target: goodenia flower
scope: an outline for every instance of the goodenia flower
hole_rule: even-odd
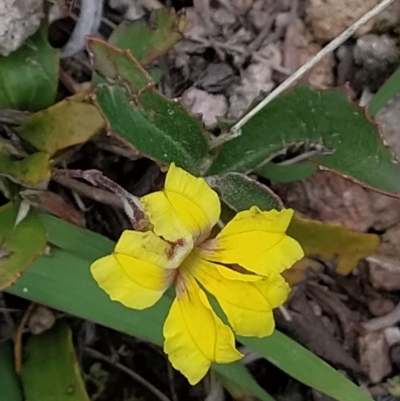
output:
[[[236,349],[233,331],[242,336],[268,336],[274,331],[273,309],[279,306],[287,299],[289,287],[280,273],[304,256],[299,244],[285,233],[293,214],[292,210],[273,211],[264,212],[255,207],[238,213],[214,239],[209,237],[220,216],[220,202],[217,194],[209,187],[204,179],[195,177],[172,164],[167,172],[164,190],[144,196],[141,201],[151,224],[147,232],[124,231],[112,254],[95,261],[91,267],[92,274],[100,287],[115,301],[119,301],[128,308],[141,309],[148,308],[155,304],[169,287],[174,284],[176,295],[164,325],[164,349],[174,367],[185,375],[191,384],[197,383],[204,377],[212,363],[227,363],[240,359],[242,355]],[[230,327],[223,322],[212,309],[206,292],[214,296],[225,314]]]

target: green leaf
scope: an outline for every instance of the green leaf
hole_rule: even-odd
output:
[[[235,400],[242,400],[244,401],[250,399],[251,394],[255,396],[262,401],[275,401],[255,380],[241,362],[235,362],[227,365],[221,365],[215,364],[211,367],[217,374],[223,385]]]
[[[14,362],[14,356],[10,345],[8,342],[0,343],[0,399],[6,401],[22,401],[22,397],[18,381],[17,375],[15,371]]]
[[[25,45],[7,57],[0,57],[0,108],[8,108],[12,109],[36,111],[46,108],[53,104],[57,93],[59,69],[59,55],[58,51],[51,47],[47,40],[47,29],[43,27],[31,37],[26,40]]]
[[[53,328],[39,335],[31,335],[24,347],[25,360],[22,366],[21,377],[25,396],[27,401],[90,401],[85,389],[73,345],[71,331],[64,321],[59,321]]]
[[[139,311],[127,308],[117,302],[112,302],[104,291],[99,288],[90,273],[89,267],[91,262],[98,258],[110,253],[115,244],[111,241],[95,233],[72,225],[48,215],[40,215],[47,232],[50,243],[56,245],[49,255],[40,257],[19,279],[13,286],[7,289],[8,292],[103,325],[154,343],[161,346],[163,342],[162,327],[169,310],[172,300],[165,296],[151,308]],[[269,397],[246,370],[241,365],[235,364],[214,365],[213,369],[220,375],[235,381],[238,385],[256,395],[263,401],[271,401]]]
[[[322,360],[302,346],[276,330],[271,336],[263,338],[240,337],[239,340],[282,370],[299,381],[339,401],[372,401],[372,399],[358,387]]]
[[[384,84],[374,96],[368,106],[368,111],[371,116],[375,116],[378,111],[385,106],[387,102],[396,96],[400,91],[400,69],[397,69],[392,75]]]
[[[166,98],[154,88],[150,76],[128,52],[119,50],[100,40],[92,38],[86,42],[91,53],[95,70],[107,81],[116,83],[112,85],[100,84],[95,92],[95,101],[108,124],[109,130],[130,144],[140,152],[158,161],[166,163],[176,162],[180,167],[195,174],[199,173],[201,163],[208,151],[209,145],[207,135],[199,118],[188,113],[186,109],[177,102]]]
[[[22,185],[23,186],[35,188],[42,188],[46,187],[51,175],[49,155],[41,152],[32,154],[21,160],[16,160],[6,154],[0,153],[0,175],[5,176],[14,182]]]
[[[0,176],[0,191],[4,196],[6,199],[11,200],[18,195],[20,188],[20,186],[9,179],[5,177]],[[1,156],[0,154],[0,158],[1,160]]]
[[[120,303],[111,301],[105,292],[98,287],[90,274],[89,266],[92,261],[109,253],[111,241],[98,242],[102,236],[80,228],[43,214],[41,217],[48,233],[50,243],[57,244],[49,256],[41,256],[7,291],[14,294],[51,307],[98,323],[160,345],[163,343],[162,326],[171,304],[171,299],[165,296],[151,308],[140,311],[126,308]],[[240,338],[241,341],[299,380],[342,401],[351,401],[355,399],[362,401],[371,401],[363,392],[317,357],[296,343],[276,331],[273,336],[262,339]],[[235,380],[238,385],[248,389],[262,400],[269,401],[268,396],[260,397],[262,389],[246,376],[240,374],[240,369],[234,364],[212,366],[219,374]],[[76,255],[63,249],[76,250]],[[271,348],[270,357],[264,351]],[[83,257],[86,250],[88,257]],[[347,391],[348,395],[342,395]]]
[[[137,100],[138,104],[134,105],[130,100],[130,96],[126,89],[121,86],[114,85],[112,86],[100,86],[96,92],[96,101],[112,132],[121,137],[141,153],[151,158],[168,164],[174,162],[184,169],[196,175],[199,174],[201,163],[207,152],[209,147],[205,132],[202,127],[201,122],[198,118],[189,114],[179,103],[166,99],[151,86],[143,90],[138,96]]]
[[[58,151],[74,145],[83,144],[91,138],[103,128],[105,124],[103,119],[95,106],[84,102],[84,94],[78,94],[62,101],[45,110],[36,113],[29,117],[17,131],[20,136],[38,150],[45,152],[51,156]]]
[[[137,93],[148,85],[153,83],[151,76],[147,72],[141,65],[132,55],[129,51],[119,49],[102,40],[92,37],[91,37],[86,40],[87,47],[90,52],[94,70],[99,73],[99,75],[107,81],[112,82],[122,82],[129,87],[129,90],[133,93]],[[97,84],[103,81],[95,78],[94,83]]]
[[[369,120],[364,111],[350,102],[346,93],[338,90],[330,91],[314,91],[304,86],[300,86],[290,92],[277,98],[249,120],[242,128],[241,135],[225,144],[211,166],[207,174],[219,174],[232,171],[247,172],[260,168],[278,153],[283,153],[289,147],[306,145],[306,149],[313,150],[321,154],[310,158],[322,168],[334,170],[363,184],[383,192],[400,194],[400,165],[395,162],[391,153],[382,143],[377,127]]]
[[[289,165],[280,165],[271,162],[256,170],[257,174],[276,182],[280,182],[284,183],[302,180],[310,176],[319,169],[313,164],[309,162],[303,162],[295,164]]]
[[[246,210],[254,206],[258,206],[261,210],[282,209],[282,202],[280,199],[271,189],[257,181],[239,173],[228,173],[221,176],[215,176],[207,177],[207,183],[218,192],[222,200],[233,210],[238,211]]]
[[[43,225],[37,215],[30,213],[20,222],[15,226],[19,209],[18,205],[8,204],[0,208],[0,290],[10,286],[30,265],[37,257],[43,253],[46,245],[46,234]]]
[[[169,50],[180,40],[185,23],[185,16],[181,14],[177,16],[173,8],[160,8],[153,11],[150,15],[150,20],[143,19],[135,21],[126,21],[122,23],[114,30],[109,39],[109,43],[121,49],[128,49],[139,62],[144,65],[148,65],[164,54]]]

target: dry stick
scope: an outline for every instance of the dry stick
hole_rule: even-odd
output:
[[[396,0],[382,0],[380,3],[358,20],[319,52],[311,59],[301,67],[292,75],[274,90],[262,101],[231,128],[231,135],[225,139],[225,142],[241,135],[241,129],[249,120],[269,103],[279,95],[281,94],[296,82],[300,78],[318,63],[325,56],[337,48],[354,34],[354,32],[371,19],[377,15]]]
[[[97,202],[105,204],[122,209],[124,208],[122,200],[117,196],[109,192],[86,184],[69,177],[61,176],[53,176],[52,180],[67,188],[78,193],[83,196],[93,200]]]
[[[115,361],[111,358],[93,349],[85,347],[83,351],[92,357],[106,362],[122,371],[131,377],[136,381],[144,386],[158,398],[162,401],[169,401],[171,400],[149,382],[138,374],[120,363]]]
[[[18,325],[15,337],[14,351],[15,371],[20,374],[22,366],[22,338],[25,326],[29,319],[36,304],[32,302],[26,310],[23,316],[19,325]]]

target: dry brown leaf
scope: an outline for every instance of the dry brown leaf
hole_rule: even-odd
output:
[[[337,269],[338,273],[345,275],[349,274],[357,265],[360,260],[373,253],[378,248],[380,241],[378,236],[374,234],[366,234],[351,231],[339,224],[325,223],[318,221],[303,218],[295,215],[288,229],[288,235],[296,239],[302,246],[306,256],[317,255],[324,259],[329,260],[337,256],[338,260]]]

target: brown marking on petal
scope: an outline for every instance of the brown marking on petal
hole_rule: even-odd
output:
[[[175,283],[176,297],[179,298],[186,294],[187,292],[187,288],[185,280],[182,274],[178,274],[180,273],[178,271],[175,277]]]
[[[171,261],[174,257],[178,248],[182,247],[186,245],[186,241],[182,238],[174,242],[167,242],[171,245],[170,246],[167,252],[167,258]]]

